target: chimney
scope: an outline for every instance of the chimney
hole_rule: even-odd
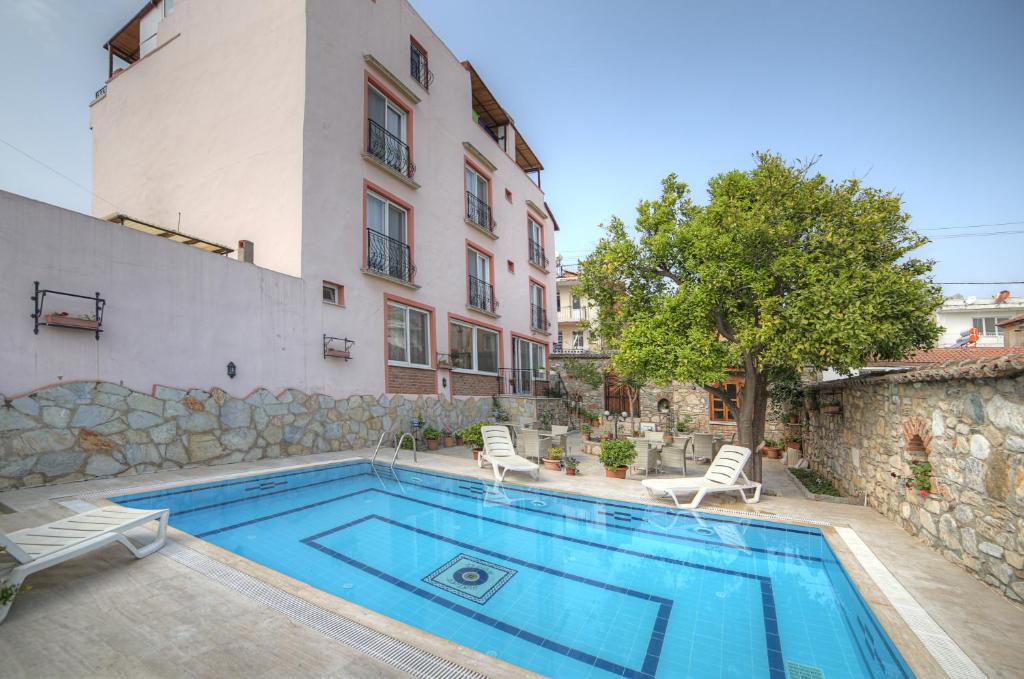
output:
[[[254,263],[254,242],[247,240],[238,240],[237,259],[242,262],[249,263]]]

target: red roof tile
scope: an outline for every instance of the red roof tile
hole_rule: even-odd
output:
[[[937,363],[958,360],[973,360],[999,357],[1008,355],[1024,353],[1024,347],[948,347],[944,348],[935,348],[930,350],[914,352],[903,359],[895,361],[872,361],[869,366],[906,366]]]

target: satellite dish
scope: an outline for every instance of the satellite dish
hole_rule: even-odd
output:
[[[966,304],[970,305],[975,303],[977,301],[977,297],[972,295],[966,298]]]

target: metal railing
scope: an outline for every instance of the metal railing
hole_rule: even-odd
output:
[[[547,371],[541,370],[514,368],[503,368],[498,371],[496,395],[505,395],[545,396],[550,383],[551,376]]]
[[[529,258],[530,262],[547,270],[549,261],[542,246],[537,242],[531,239],[529,242]]]
[[[428,68],[428,60],[427,55],[419,50],[414,43],[410,47],[410,75],[429,92],[429,88],[433,81],[434,75]]]
[[[468,278],[468,304],[473,307],[492,313],[497,313],[498,303],[494,296],[492,285],[483,280],[470,275]]]
[[[567,307],[558,309],[558,321],[563,322],[584,321],[589,320],[589,315],[588,308],[584,307],[578,308]]]
[[[481,227],[492,233],[494,232],[495,225],[493,221],[489,205],[471,192],[466,191],[466,218]]]
[[[367,150],[368,154],[378,159],[383,163],[406,177],[412,178],[415,173],[415,166],[410,157],[409,147],[398,137],[386,130],[383,126],[372,120],[368,120],[368,145]]]
[[[103,87],[96,91],[95,96],[94,94],[94,99],[97,99],[107,94],[107,87],[105,84]]]
[[[367,258],[366,265],[368,269],[405,282],[411,282],[415,275],[416,269],[411,260],[410,250],[408,244],[367,228]]]
[[[531,326],[536,329],[546,331],[549,326],[546,310],[541,306],[531,304]]]

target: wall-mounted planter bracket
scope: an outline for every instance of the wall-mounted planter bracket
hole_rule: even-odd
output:
[[[323,353],[324,359],[331,358],[341,358],[347,361],[351,359],[351,348],[356,342],[347,338],[330,337],[325,334],[323,336]]]
[[[40,288],[39,281],[34,281],[34,294],[29,298],[33,301],[34,307],[32,316],[34,323],[34,334],[38,334],[40,326],[60,327],[68,329],[89,331],[95,333],[95,340],[99,339],[102,329],[105,301],[98,292],[91,296]],[[51,312],[47,313],[44,309],[46,299],[48,295],[90,300],[94,303],[94,313],[90,316],[74,316],[64,312]]]

